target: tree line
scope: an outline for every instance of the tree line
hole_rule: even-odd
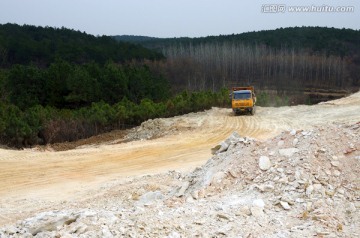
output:
[[[25,147],[40,144],[44,144],[68,141],[73,141],[115,129],[126,129],[138,125],[142,122],[149,119],[161,117],[168,117],[201,110],[209,109],[213,106],[225,106],[229,104],[228,89],[224,89],[216,93],[210,91],[196,92],[189,93],[185,91],[160,102],[155,102],[151,99],[145,98],[138,103],[131,101],[125,97],[120,101],[114,104],[110,104],[103,101],[95,102],[88,106],[81,107],[74,109],[61,109],[50,106],[43,106],[38,104],[22,110],[17,105],[0,102],[0,142],[7,145],[19,147]]]
[[[114,36],[114,38],[120,41],[142,43],[140,44],[150,49],[155,49],[160,51],[164,48],[176,45],[191,45],[195,46],[203,44],[241,43],[247,45],[264,45],[275,49],[279,49],[283,47],[294,48],[297,50],[303,50],[305,49],[315,53],[325,53],[328,55],[342,56],[341,57],[356,55],[359,51],[360,37],[360,30],[344,29],[321,27],[304,27],[294,27],[280,28],[273,30],[264,30],[227,35],[211,36],[192,38],[187,37],[171,38],[159,38],[136,36]]]
[[[215,91],[219,88],[224,87],[231,87],[231,85],[255,85],[257,88],[283,91],[295,89],[301,91],[306,87],[323,88],[335,88],[342,89],[360,85],[360,79],[350,77],[350,73],[346,59],[339,56],[327,55],[323,53],[316,54],[305,50],[300,50],[284,47],[279,49],[275,49],[262,45],[251,45],[228,43],[217,44],[209,43],[194,46],[190,44],[185,46],[172,46],[164,48],[163,52],[167,59],[161,66],[166,75],[178,84],[189,90],[211,90]]]

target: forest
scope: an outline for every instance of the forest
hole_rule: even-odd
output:
[[[139,36],[95,36],[71,29],[10,24],[0,25],[0,144],[19,148],[36,145],[78,140],[115,129],[124,129],[133,127],[148,119],[160,117],[168,117],[190,112],[208,109],[214,106],[229,107],[229,88],[234,85],[254,85],[258,96],[258,105],[293,105],[297,103],[312,103],[303,93],[310,88],[324,92],[335,91],[349,92],[360,88],[360,36],[359,31],[344,29],[304,27],[245,33],[236,35],[165,39]],[[294,96],[302,100],[295,101]]]
[[[135,59],[137,60],[148,59],[159,59],[164,58],[162,54],[148,49],[144,47],[125,42],[116,42],[111,36],[95,36],[87,34],[83,32],[63,28],[43,27],[39,27],[28,25],[21,26],[14,24],[5,24],[0,26],[0,68],[7,68],[17,64],[26,65],[32,63],[42,67],[47,67],[58,58],[74,64],[80,64],[92,62],[96,62],[100,64],[104,64],[108,61],[120,62],[124,62]]]

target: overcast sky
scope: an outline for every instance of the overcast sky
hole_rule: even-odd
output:
[[[179,37],[184,36],[195,37],[213,35],[228,34],[295,26],[324,26],[342,28],[360,29],[360,0],[355,0],[0,0],[0,24],[9,23],[26,24],[40,26],[64,27],[82,31],[95,35],[140,35],[162,37]],[[354,11],[350,13],[321,12],[303,13],[297,13],[289,12],[288,8],[292,6],[313,6],[354,6]],[[268,12],[275,10],[264,4],[286,4],[285,12],[277,13],[265,13],[261,10]]]

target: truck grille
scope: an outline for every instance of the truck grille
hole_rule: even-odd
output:
[[[237,108],[238,107],[242,107],[251,106],[249,102],[242,102],[240,103],[236,103]]]

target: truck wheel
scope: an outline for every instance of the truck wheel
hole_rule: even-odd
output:
[[[255,113],[255,108],[254,106],[251,110],[251,115],[254,115]]]

